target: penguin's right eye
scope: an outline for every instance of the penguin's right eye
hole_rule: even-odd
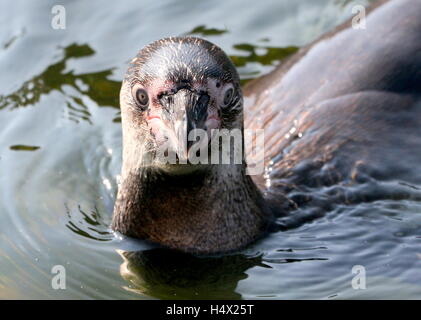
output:
[[[135,101],[138,107],[143,111],[144,111],[148,108],[149,100],[148,94],[146,90],[137,86],[134,86],[132,90],[132,94]]]

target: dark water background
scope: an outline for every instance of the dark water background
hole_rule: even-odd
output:
[[[207,38],[220,46],[232,57],[244,81],[268,72],[281,60],[350,16],[354,2],[345,0],[209,1],[184,0],[180,1],[65,1],[60,3],[66,7],[66,30],[54,30],[51,26],[53,1],[14,1],[0,1],[0,298],[124,298],[137,299],[160,298],[254,298],[270,299],[315,298],[421,298],[421,202],[413,200],[382,200],[334,208],[323,217],[294,229],[274,234],[238,254],[217,258],[195,258],[148,247],[144,244],[114,237],[109,228],[116,189],[116,180],[121,164],[121,138],[118,98],[119,87],[128,62],[140,48],[153,40],[167,36],[193,34]],[[367,273],[367,290],[354,290],[351,285],[353,265],[364,265]],[[56,265],[64,265],[68,282],[66,290],[53,290],[51,268]]]

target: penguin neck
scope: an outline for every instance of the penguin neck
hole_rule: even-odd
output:
[[[123,177],[119,189],[114,211],[112,228],[126,235],[144,239],[159,243],[165,246],[190,252],[207,253],[227,252],[243,247],[260,237],[264,232],[271,218],[271,214],[259,190],[250,177],[246,173],[246,168],[244,164],[211,165],[186,174],[172,174],[152,168],[143,168],[126,172]]]

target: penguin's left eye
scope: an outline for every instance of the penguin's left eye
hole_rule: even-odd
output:
[[[148,107],[149,101],[149,97],[147,91],[143,88],[138,85],[135,85],[132,89],[132,95],[135,101],[137,106],[143,111],[147,109]]]
[[[234,94],[234,89],[231,87],[232,88],[228,88],[225,92],[223,102],[224,106],[228,106],[232,101]]]
[[[138,89],[136,92],[136,98],[139,105],[144,107],[148,105],[149,100],[148,95],[146,91],[147,90],[142,89]]]

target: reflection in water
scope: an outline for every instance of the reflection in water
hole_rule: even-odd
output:
[[[7,108],[12,109],[34,105],[39,101],[42,95],[46,95],[55,90],[63,93],[63,86],[70,86],[80,94],[87,96],[98,104],[98,106],[110,106],[115,108],[119,108],[119,100],[118,93],[122,82],[107,79],[112,73],[113,69],[110,69],[98,72],[75,75],[72,70],[65,72],[66,68],[66,63],[69,59],[86,57],[94,55],[95,51],[88,45],[73,44],[63,48],[64,57],[56,63],[49,66],[40,74],[27,81],[17,90],[8,95],[0,95],[0,110]],[[69,119],[77,122],[84,120],[91,123],[91,114],[82,99],[76,96],[66,93],[65,96]]]
[[[237,68],[240,75],[242,85],[262,74],[262,70],[248,70],[247,65],[254,63],[263,66],[273,66],[275,63],[283,60],[294,53],[298,51],[299,47],[291,46],[282,48],[270,46],[255,45],[248,43],[242,43],[233,45],[234,50],[240,51],[247,54],[245,55],[230,55],[231,59]],[[209,28],[204,25],[199,25],[192,30],[186,33],[186,35],[205,36],[218,36],[230,32],[226,29]],[[262,42],[269,42],[270,38],[264,38],[259,40]]]
[[[96,207],[89,212],[85,212],[79,204],[78,209],[76,212],[70,210],[66,204],[66,210],[68,218],[66,225],[67,228],[80,236],[91,239],[99,241],[110,241],[113,239],[113,235],[109,227],[109,222],[105,221]]]
[[[113,73],[113,68],[97,72],[81,74],[76,75],[72,70],[65,72],[68,59],[75,59],[93,56],[96,52],[88,45],[71,44],[63,49],[63,58],[57,62],[47,67],[42,73],[23,83],[19,89],[7,95],[0,95],[0,110],[7,108],[12,109],[34,105],[39,102],[41,96],[50,94],[54,90],[63,93],[66,99],[65,103],[68,109],[68,118],[74,122],[85,121],[92,123],[91,114],[82,98],[63,90],[65,86],[69,86],[81,96],[85,95],[95,102],[99,106],[107,106],[119,109],[119,92],[122,82],[107,79]],[[267,46],[259,46],[246,43],[233,45],[234,49],[247,53],[247,55],[231,55],[230,57],[239,70],[242,84],[257,77],[261,74],[261,70],[249,71],[246,66],[250,63],[256,63],[262,66],[270,66],[296,52],[299,48],[293,47],[280,48]],[[208,36],[219,35],[229,31],[212,28],[207,28],[202,25],[195,28],[186,34]],[[122,122],[118,114],[112,121],[116,122]]]
[[[250,257],[240,254],[217,257],[199,257],[166,249],[161,248],[144,251],[132,252],[117,250],[124,261],[120,268],[120,274],[131,284],[125,289],[138,293],[162,299],[240,299],[241,295],[235,291],[239,280],[247,278],[246,270],[256,266],[271,268],[262,262],[261,256]]]
[[[3,49],[7,49],[17,40],[22,37],[26,34],[26,30],[24,27],[19,33],[13,36],[8,40],[4,43],[3,48]]]
[[[299,262],[310,263],[330,260],[322,255],[328,247],[303,247],[299,248],[280,249],[270,257],[258,252],[253,255],[237,253],[232,255],[205,257],[196,256],[164,248],[157,248],[140,251],[129,251],[117,250],[123,260],[120,269],[120,274],[129,284],[125,289],[135,293],[162,299],[239,299],[243,298],[238,289],[238,282],[247,279],[251,270],[256,270],[260,268],[271,269],[276,265],[294,264]],[[279,278],[271,280],[282,284],[287,279]]]
[[[189,32],[186,33],[186,35],[200,35],[205,36],[220,35],[228,32],[228,30],[226,29],[208,28],[204,25],[199,25]]]
[[[241,67],[245,65],[250,62],[256,62],[262,65],[272,65],[274,62],[279,61],[298,51],[298,48],[293,46],[283,48],[279,48],[266,46],[257,46],[245,43],[243,44],[238,44],[234,45],[234,48],[248,53],[248,56],[230,56],[234,63],[237,67]]]
[[[281,48],[266,46],[259,46],[246,43],[241,44],[237,44],[232,46],[237,50],[247,53],[247,55],[230,55],[230,57],[233,62],[238,69],[241,79],[241,84],[243,85],[249,81],[254,79],[258,77],[261,73],[260,71],[247,71],[247,65],[251,63],[256,63],[262,66],[273,66],[277,62],[281,61],[294,53],[298,51],[298,48],[293,46],[289,47]]]
[[[20,151],[35,151],[41,148],[38,146],[20,145],[13,145],[9,147],[11,149],[9,150]]]

